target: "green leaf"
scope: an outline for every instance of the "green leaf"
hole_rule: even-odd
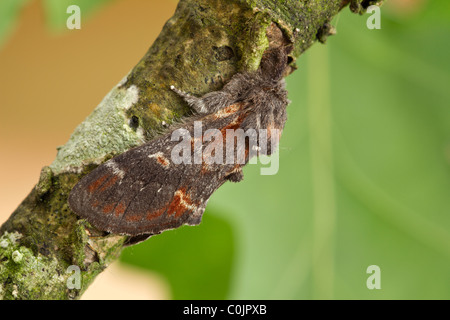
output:
[[[167,231],[140,244],[125,249],[120,258],[122,262],[147,269],[157,271],[167,279],[171,286],[173,299],[225,299],[229,293],[231,273],[234,255],[235,242],[230,225],[224,220],[215,216],[214,212],[207,211],[200,226],[194,227],[185,226],[175,230]]]
[[[19,17],[20,11],[23,7],[29,0],[2,0],[0,3],[0,47],[5,43],[13,31]]]

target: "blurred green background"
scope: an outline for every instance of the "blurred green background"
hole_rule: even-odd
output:
[[[145,242],[124,250],[119,262],[157,272],[170,286],[170,298],[177,299],[450,299],[450,79],[450,1],[436,1],[390,0],[381,9],[381,30],[368,30],[366,20],[372,14],[354,15],[346,8],[333,21],[338,35],[329,38],[326,45],[316,44],[298,59],[298,70],[286,79],[289,96],[288,118],[279,149],[280,165],[278,174],[271,176],[260,175],[260,165],[248,165],[244,171],[244,181],[238,184],[227,183],[215,193],[209,202],[201,225],[168,231]],[[6,46],[13,33],[20,1],[2,1],[0,7],[0,39]],[[49,30],[63,32],[65,21],[52,11],[55,6],[78,1],[48,1],[43,1]],[[368,290],[366,268],[377,264],[381,270],[381,290]],[[97,7],[89,0],[92,10],[104,10],[111,4]],[[129,61],[130,69],[136,61]]]

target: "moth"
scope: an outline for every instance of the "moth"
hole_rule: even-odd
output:
[[[196,114],[179,127],[138,147],[129,150],[107,161],[82,178],[71,191],[68,200],[71,209],[98,229],[112,233],[134,236],[148,236],[160,233],[165,230],[176,228],[184,224],[191,225],[199,224],[208,201],[213,192],[227,181],[238,182],[243,179],[242,167],[265,146],[267,140],[275,137],[276,143],[265,148],[265,154],[270,155],[278,143],[279,135],[283,129],[286,121],[286,109],[288,102],[283,75],[288,65],[288,56],[293,46],[284,46],[273,49],[267,49],[262,58],[259,69],[252,73],[236,73],[220,91],[211,92],[201,97],[195,97],[179,90],[172,86],[172,90],[186,101]],[[210,161],[226,157],[227,141],[238,140],[239,135],[228,139],[232,132],[246,132],[252,128],[256,134],[251,145],[249,137],[233,149],[233,160],[241,157],[240,161]],[[174,151],[180,143],[180,139],[173,139],[175,132],[179,137],[185,137],[191,146],[189,154],[183,155],[187,161],[182,162],[174,160]],[[202,135],[195,137],[195,130],[201,128]],[[266,132],[265,136],[259,132]]]

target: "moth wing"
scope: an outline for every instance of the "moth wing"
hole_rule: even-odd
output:
[[[114,233],[130,235],[156,234],[168,229],[176,228],[184,224],[193,225],[199,224],[211,193],[220,186],[204,189],[196,186],[201,178],[197,172],[198,166],[181,164],[174,165],[170,160],[170,155],[159,151],[159,142],[147,144],[130,150],[106,162],[81,179],[77,185],[73,188],[69,196],[69,205],[73,211],[99,229]]]

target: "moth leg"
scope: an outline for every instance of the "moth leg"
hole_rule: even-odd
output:
[[[244,177],[243,172],[241,168],[240,168],[236,171],[234,171],[225,176],[225,179],[232,182],[238,182],[242,181]]]
[[[199,98],[191,95],[174,87],[175,86],[170,86],[171,91],[172,90],[184,99],[189,105],[192,108],[198,113],[201,114],[205,114],[209,113],[209,110],[207,109],[205,104],[202,98]]]

